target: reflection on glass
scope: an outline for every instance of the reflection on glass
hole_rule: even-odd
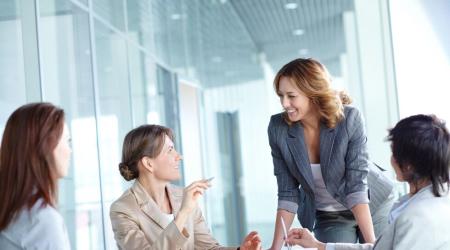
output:
[[[3,132],[6,121],[10,114],[19,106],[23,104],[26,100],[25,80],[22,41],[21,18],[19,14],[19,0],[5,0],[1,2],[0,21],[0,104],[0,142],[2,137]]]
[[[99,106],[98,121],[98,140],[100,155],[102,193],[104,205],[104,216],[106,244],[108,248],[115,248],[115,243],[109,217],[109,212],[110,204],[121,195],[124,190],[130,185],[121,178],[118,169],[118,165],[121,160],[121,154],[122,142],[125,135],[132,127],[131,107],[129,87],[129,79],[127,63],[127,53],[126,42],[123,37],[104,26],[101,22],[95,21],[95,39],[98,88],[98,102]]]
[[[125,28],[124,3],[126,1],[110,0],[93,0],[92,3],[93,1],[94,12],[98,15],[103,19],[112,25],[116,28],[124,32]]]
[[[159,118],[157,101],[156,80],[156,65],[153,60],[152,60],[141,51],[130,46],[128,52],[129,52],[130,74],[131,100],[133,111],[133,123],[134,127],[147,123],[159,124]]]
[[[154,25],[152,22],[152,18],[153,18],[151,6],[151,1],[137,1],[127,1],[127,14],[128,34],[131,39],[147,49],[147,50],[152,52],[155,51],[154,36]],[[167,4],[171,4],[168,1]]]
[[[158,65],[156,69],[157,81],[157,86],[159,102],[160,111],[163,125],[169,127],[173,131],[175,135],[181,135],[181,129],[180,122],[179,113],[178,84],[177,76],[168,70]],[[180,170],[182,178],[175,184],[184,185],[184,164],[182,160],[180,163]],[[178,137],[174,142],[178,152],[182,155],[182,143],[181,138]]]
[[[96,125],[90,53],[88,14],[74,5],[67,1],[51,0],[40,1],[41,15],[39,20],[41,37],[40,48],[42,56],[42,72],[44,101],[50,101],[62,107],[66,112],[66,121],[71,131],[72,137],[72,164],[70,168],[68,177],[60,181],[59,210],[63,216],[68,229],[72,249],[96,249],[103,248],[103,227],[98,162]]]

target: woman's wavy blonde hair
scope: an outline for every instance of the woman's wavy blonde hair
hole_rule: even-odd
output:
[[[317,108],[321,117],[321,121],[325,123],[327,127],[334,128],[338,122],[342,120],[344,116],[344,105],[350,104],[352,100],[345,92],[341,91],[339,92],[332,89],[330,85],[331,83],[331,78],[325,66],[313,59],[309,58],[308,59],[300,58],[288,63],[281,68],[274,79],[274,87],[277,94],[279,90],[279,84],[281,77],[285,77],[290,78],[297,88],[305,94]],[[286,116],[284,117],[290,123],[291,123]]]

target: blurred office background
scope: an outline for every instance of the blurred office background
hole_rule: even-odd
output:
[[[213,186],[200,203],[214,235],[224,245],[237,245],[249,230],[258,230],[263,238],[264,247],[270,247],[276,210],[276,185],[266,131],[270,115],[282,110],[272,86],[273,76],[282,65],[297,57],[313,57],[324,63],[332,74],[334,88],[348,91],[354,99],[354,103],[364,114],[371,159],[389,170],[389,145],[384,141],[386,130],[402,117],[420,112],[434,113],[450,122],[449,95],[450,91],[450,2],[444,0],[192,0],[0,0],[0,132],[12,110],[25,103],[36,101],[49,101],[65,109],[73,140],[73,156],[69,176],[60,183],[59,209],[67,225],[73,249],[116,249],[109,218],[109,205],[131,184],[122,180],[118,171],[123,137],[132,128],[145,123],[158,123],[172,128],[176,134],[176,146],[184,156],[180,186],[203,177],[214,177]],[[405,192],[403,185],[398,185],[397,193]]]

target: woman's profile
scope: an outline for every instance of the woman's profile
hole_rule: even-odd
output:
[[[8,120],[4,131],[0,149],[0,249],[70,249],[67,231],[62,218],[56,209],[58,189],[58,179],[63,178],[67,175],[71,154],[69,130],[65,122],[65,115],[63,110],[49,103],[32,103],[20,107],[12,113]]]

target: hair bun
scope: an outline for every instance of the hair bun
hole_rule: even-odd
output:
[[[123,164],[125,163],[120,163],[119,165],[119,169],[120,173],[126,181],[129,181],[135,179],[137,177],[135,172],[131,170],[128,166],[129,165]]]

